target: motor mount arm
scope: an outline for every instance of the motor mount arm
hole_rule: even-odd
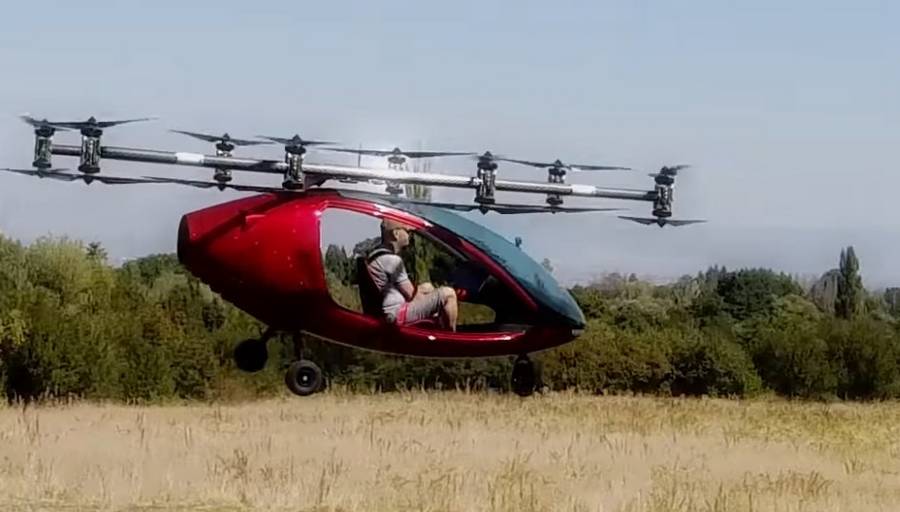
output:
[[[214,168],[219,167],[245,171],[275,174],[283,174],[290,169],[287,162],[216,156],[203,154],[102,146],[99,154],[105,159]],[[333,165],[303,164],[302,173],[325,179],[353,179],[359,181],[379,180],[410,184],[415,184],[455,188],[478,189],[482,184],[482,180],[476,177],[428,173],[418,173],[389,169],[371,169]],[[493,185],[497,191],[544,194],[646,201],[655,201],[657,192],[596,187],[591,185],[540,183],[535,182],[496,180]],[[53,155],[80,156],[81,147],[69,145],[54,145],[51,149]]]

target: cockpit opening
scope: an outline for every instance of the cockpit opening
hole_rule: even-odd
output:
[[[456,331],[461,332],[521,331],[528,316],[523,314],[519,300],[480,264],[427,229],[409,230],[409,242],[398,253],[412,286],[419,288],[423,285],[435,292],[445,287],[453,290],[458,308]],[[332,299],[339,306],[363,315],[374,316],[388,322],[398,320],[390,317],[390,300],[386,301],[382,290],[367,268],[368,258],[383,242],[381,233],[382,219],[376,216],[331,206],[320,215],[320,247],[327,286]],[[445,329],[438,314],[433,318],[416,318],[408,325],[429,329]]]

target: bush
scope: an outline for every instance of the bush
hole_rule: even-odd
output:
[[[724,311],[737,321],[745,320],[753,316],[770,313],[777,298],[792,294],[797,295],[802,294],[802,289],[789,275],[779,274],[767,269],[745,269],[725,274],[719,278],[716,290],[719,297],[721,297]]]
[[[773,301],[774,308],[770,316],[754,319],[745,324],[744,344],[753,361],[758,373],[768,387],[780,394],[793,397],[822,398],[833,396],[837,389],[837,376],[823,334],[822,315],[815,304],[797,295],[789,295]]]
[[[542,357],[545,383],[554,389],[574,388],[592,392],[621,391],[653,392],[659,390],[670,371],[668,359],[668,343],[660,331],[649,331],[641,333],[616,329],[597,320],[590,321],[584,334],[575,342],[549,352]]]
[[[900,370],[897,365],[900,361],[900,349],[896,335],[888,324],[868,318],[863,318],[849,321],[833,319],[828,322],[826,339],[830,356],[836,367],[837,373],[837,392],[840,397],[847,399],[891,398],[900,396]]]
[[[669,386],[673,394],[678,395],[742,396],[755,394],[762,389],[762,384],[747,353],[730,337],[714,330],[690,330],[679,336],[670,334],[674,340],[670,357],[671,373]]]
[[[576,342],[534,356],[545,383],[555,390],[574,388],[592,392],[633,392],[699,395],[749,395],[764,385],[783,395],[801,397],[884,398],[900,396],[900,325],[887,314],[887,305],[872,299],[866,316],[851,321],[835,320],[800,295],[799,287],[787,276],[766,270],[727,271],[715,268],[696,278],[685,277],[673,285],[653,286],[632,276],[611,275],[596,285],[575,288],[570,292],[588,317],[587,329]],[[244,374],[235,369],[231,353],[239,341],[262,334],[262,324],[223,300],[182,269],[174,255],[154,255],[115,269],[106,264],[102,248],[65,240],[42,239],[27,247],[0,237],[0,382],[9,397],[34,398],[51,395],[154,401],[173,398],[202,399],[237,397],[246,398],[283,392],[283,365],[294,357],[291,336],[278,336],[269,342],[269,365],[260,373]],[[508,389],[512,358],[433,360],[383,355],[310,339],[306,343],[306,356],[320,364],[329,381],[360,389],[447,388]],[[348,282],[347,260],[332,250],[329,284],[353,307],[359,295]],[[468,306],[461,308],[461,323],[489,321],[491,312]],[[435,265],[427,268],[434,279],[440,272]],[[416,253],[427,262],[430,252]]]

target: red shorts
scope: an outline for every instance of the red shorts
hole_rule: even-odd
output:
[[[412,323],[422,320],[431,318],[438,314],[443,309],[444,301],[437,290],[431,293],[423,295],[418,295],[410,301],[403,304],[398,310],[397,314],[396,325],[402,325]]]

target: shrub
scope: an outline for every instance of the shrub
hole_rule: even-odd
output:
[[[545,382],[554,389],[574,388],[594,392],[631,390],[641,392],[656,392],[669,374],[668,347],[665,338],[659,331],[636,332],[616,329],[600,321],[591,320],[582,336],[574,342],[549,352],[542,357]]]
[[[729,396],[734,395],[741,396],[754,394],[761,390],[762,384],[747,353],[731,337],[720,331],[712,330],[689,330],[680,334],[672,332],[667,333],[667,337],[672,340],[672,351],[670,356],[671,374],[669,386],[673,395],[694,395]]]
[[[781,395],[812,398],[825,398],[833,395],[837,388],[837,376],[823,334],[823,316],[815,304],[797,295],[788,295],[773,301],[773,310],[770,316],[756,318],[744,324],[744,345],[752,358],[757,371],[767,386]]]
[[[888,324],[869,318],[861,318],[849,321],[834,319],[827,322],[827,333],[826,338],[830,355],[837,369],[837,392],[840,397],[851,399],[889,398],[900,396],[900,370],[897,365],[900,361],[900,349],[896,335]]]

